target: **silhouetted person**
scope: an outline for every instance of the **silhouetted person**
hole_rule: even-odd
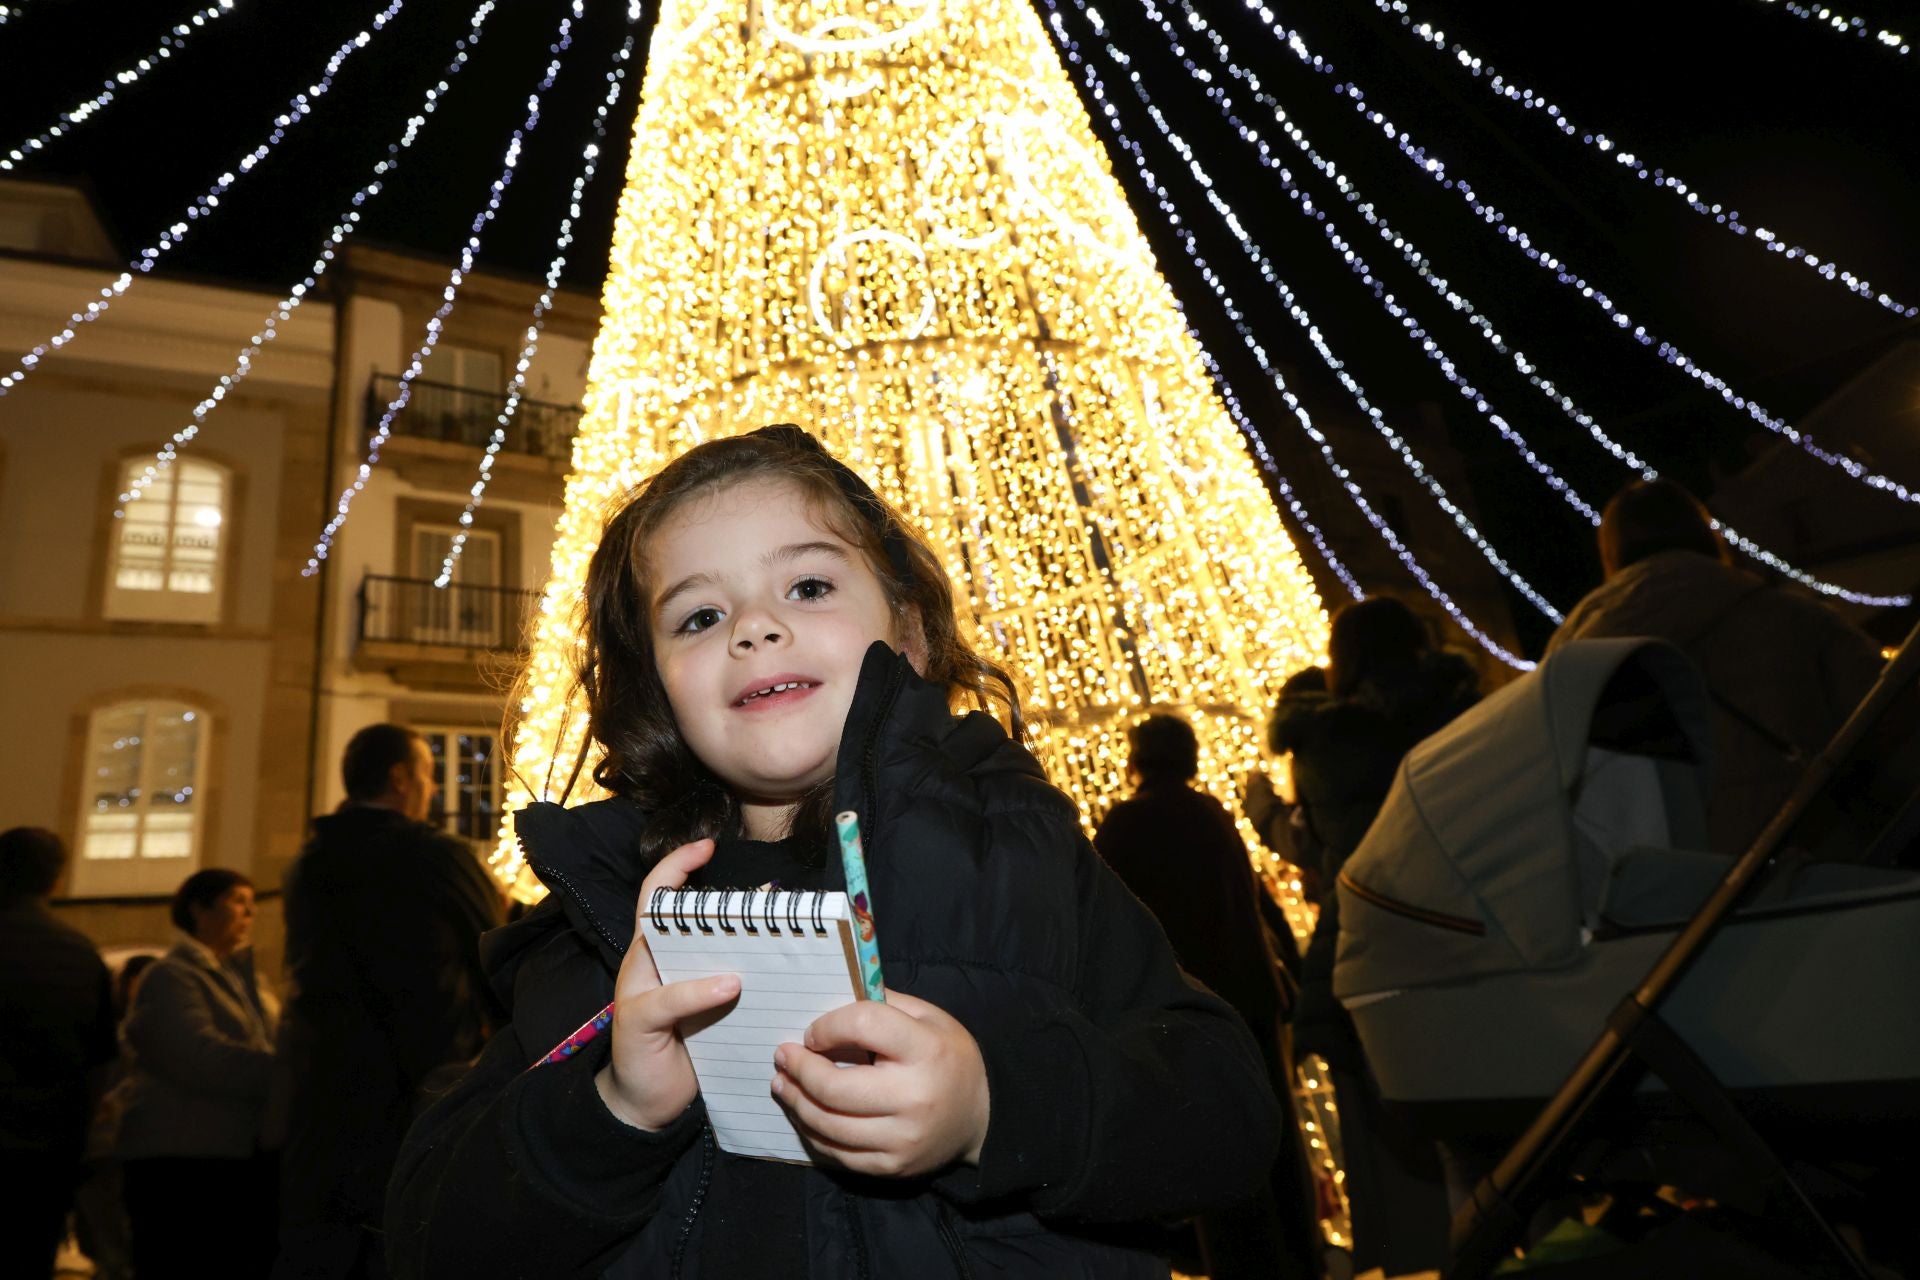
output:
[[[0,832],[0,1184],[7,1188],[6,1228],[0,1231],[0,1275],[49,1277],[80,1178],[89,1119],[103,1069],[116,1054],[112,986],[108,968],[88,938],[54,918],[47,905],[65,865],[65,849],[52,831],[22,827]]]
[[[74,1234],[82,1252],[95,1265],[94,1280],[128,1280],[132,1276],[131,1229],[125,1208],[124,1179],[118,1150],[121,1125],[129,1089],[126,1080],[126,1055],[108,1068],[108,1086],[94,1111],[87,1144],[85,1179],[76,1192],[73,1215]],[[114,1011],[122,1032],[147,969],[159,961],[158,955],[142,952],[127,957],[114,976]]]
[[[124,1031],[129,1057],[118,1143],[136,1280],[192,1276],[254,1280],[271,1270],[275,1241],[274,1161],[259,1149],[271,1077],[277,1005],[254,981],[250,947],[254,907],[253,886],[240,872],[208,868],[185,878],[175,895],[169,914],[179,933],[174,946],[142,975]]]
[[[477,1056],[486,1035],[489,996],[479,969],[478,938],[501,921],[500,892],[464,842],[427,824],[436,788],[434,763],[425,739],[400,725],[378,724],[359,731],[347,745],[342,766],[347,798],[335,813],[316,819],[313,835],[289,874],[286,886],[287,967],[291,991],[281,1047],[288,1085],[288,1135],[282,1163],[282,1242],[277,1277],[368,1277],[385,1275],[379,1224],[387,1180],[424,1085],[436,1071]]]
[[[1741,854],[1784,802],[1804,766],[1821,750],[1874,682],[1884,662],[1877,642],[1817,602],[1734,566],[1706,508],[1676,483],[1661,480],[1633,483],[1608,502],[1597,538],[1606,579],[1571,610],[1548,644],[1548,653],[1574,639],[1649,635],[1671,641],[1686,652],[1704,677],[1714,707],[1715,753],[1708,813],[1710,841],[1718,852]]]
[[[1418,1141],[1384,1113],[1349,1017],[1332,994],[1332,971],[1338,939],[1338,876],[1379,811],[1406,752],[1477,701],[1477,674],[1463,658],[1435,647],[1422,620],[1397,599],[1381,596],[1344,606],[1332,618],[1324,682],[1305,672],[1286,682],[1269,726],[1269,748],[1289,755],[1301,825],[1300,844],[1311,852],[1321,912],[1302,964],[1300,993],[1292,1024],[1295,1054],[1317,1053],[1329,1062],[1341,1112],[1357,1270],[1383,1266],[1389,1275],[1438,1267],[1444,1258],[1447,1208],[1438,1157],[1431,1144]]]
[[[1255,881],[1247,850],[1229,813],[1215,798],[1191,787],[1198,770],[1198,743],[1189,723],[1172,715],[1153,715],[1130,728],[1128,772],[1136,793],[1111,807],[1095,836],[1095,849],[1161,922],[1182,968],[1227,1001],[1248,1024],[1267,1062],[1270,1079],[1289,1119],[1291,1096],[1281,1038],[1286,999],[1257,904],[1265,892]],[[1209,1274],[1217,1279],[1316,1275],[1317,1230],[1296,1128],[1288,1123],[1269,1194],[1248,1205],[1201,1217],[1196,1223]]]

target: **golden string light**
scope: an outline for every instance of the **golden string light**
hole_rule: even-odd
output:
[[[608,509],[622,492],[695,443],[783,420],[804,424],[913,520],[945,562],[981,645],[1024,678],[1041,756],[1092,825],[1127,789],[1125,728],[1153,708],[1190,717],[1202,741],[1202,783],[1237,813],[1241,779],[1263,762],[1263,722],[1283,679],[1325,652],[1326,622],[1312,584],[1231,421],[1064,71],[1025,0],[758,0],[741,21],[717,21],[707,0],[665,0],[653,40],[585,401],[514,735],[509,809],[565,793],[582,746],[584,709],[573,684],[576,600]],[[506,827],[495,866],[523,897],[538,894]],[[1307,913],[1282,865],[1262,854],[1257,862],[1279,881],[1301,928]],[[572,803],[592,795],[590,763],[572,786]]]

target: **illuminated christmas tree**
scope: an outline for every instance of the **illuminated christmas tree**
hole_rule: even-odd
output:
[[[586,400],[515,736],[509,812],[532,798],[590,797],[591,760],[578,772],[585,709],[572,689],[575,601],[611,499],[695,443],[782,420],[806,425],[921,526],[973,609],[976,640],[1025,678],[1040,753],[1091,822],[1126,791],[1124,728],[1152,708],[1186,713],[1202,737],[1202,782],[1236,811],[1238,778],[1259,764],[1263,723],[1282,679],[1324,652],[1325,622],[1312,584],[1204,367],[1064,70],[1025,0],[856,0],[850,11],[797,0],[664,0],[652,42]],[[501,873],[533,892],[508,832],[497,855]]]

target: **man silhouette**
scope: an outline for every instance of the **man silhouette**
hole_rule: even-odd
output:
[[[422,736],[397,724],[375,724],[353,736],[341,765],[348,797],[335,813],[321,817],[286,882],[287,971],[291,986],[280,1044],[287,1099],[287,1139],[282,1158],[281,1247],[275,1277],[383,1277],[385,1271],[379,1226],[387,1180],[424,1085],[436,1071],[476,1056],[486,1036],[491,998],[478,967],[478,936],[502,921],[502,898],[466,843],[426,823],[437,789],[432,754]]]

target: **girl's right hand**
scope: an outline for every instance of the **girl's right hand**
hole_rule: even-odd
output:
[[[644,1130],[661,1130],[682,1114],[699,1092],[690,1057],[677,1031],[678,1022],[725,1004],[739,996],[740,982],[736,975],[724,975],[663,985],[645,939],[647,907],[655,890],[679,888],[714,853],[714,841],[707,839],[681,846],[663,857],[644,881],[637,906],[634,936],[617,975],[610,1061],[594,1078],[599,1093],[609,1110],[624,1122]]]

